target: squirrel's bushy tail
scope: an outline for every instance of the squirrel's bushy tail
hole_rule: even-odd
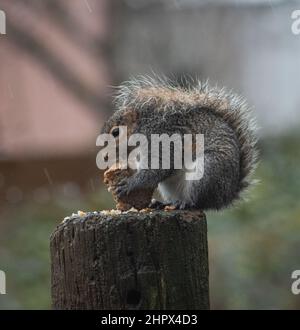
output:
[[[207,82],[203,82],[189,78],[185,78],[179,83],[166,78],[140,76],[123,83],[119,88],[115,100],[118,108],[126,107],[153,106],[165,107],[172,111],[172,107],[176,110],[179,106],[183,109],[188,110],[198,108],[204,108],[208,109],[221,118],[233,129],[236,134],[239,143],[240,153],[240,191],[247,187],[252,183],[251,176],[257,164],[258,154],[256,146],[257,142],[256,133],[256,123],[249,107],[243,98],[223,88],[211,87]]]

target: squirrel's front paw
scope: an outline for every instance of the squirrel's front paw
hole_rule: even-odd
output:
[[[136,179],[134,175],[123,179],[118,183],[118,187],[116,188],[115,192],[118,198],[123,198],[121,197],[127,196],[133,191],[140,188]]]
[[[140,175],[136,174],[135,174],[131,176],[123,179],[118,183],[118,187],[116,188],[115,192],[118,198],[121,198],[125,196],[130,194],[132,192],[138,190],[153,190],[156,188],[154,187],[153,182],[144,180],[144,177]]]
[[[131,191],[130,189],[129,178],[124,178],[118,183],[118,187],[115,189],[115,193],[118,198],[120,199],[125,196],[127,196],[130,192]]]

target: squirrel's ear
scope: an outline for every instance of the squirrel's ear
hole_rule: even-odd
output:
[[[134,131],[138,123],[138,117],[139,119],[138,111],[132,108],[128,108],[124,113],[123,117],[124,121],[124,123],[127,127],[127,129],[128,135],[132,134]]]
[[[132,124],[137,122],[138,118],[138,114],[137,110],[136,110],[132,108],[128,108],[124,113],[123,117],[128,124]]]

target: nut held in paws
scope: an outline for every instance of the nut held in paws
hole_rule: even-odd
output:
[[[141,189],[133,191],[127,195],[121,197],[120,199],[115,192],[118,187],[119,183],[124,179],[134,174],[133,170],[128,168],[124,168],[121,164],[115,164],[108,169],[104,174],[104,183],[108,186],[108,190],[112,193],[116,202],[116,206],[118,210],[126,211],[133,207],[139,210],[147,207],[152,199],[153,191],[152,189]]]

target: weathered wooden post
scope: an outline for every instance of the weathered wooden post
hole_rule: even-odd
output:
[[[174,211],[154,211],[152,212],[101,212],[89,213],[83,216],[74,216],[57,227],[51,238],[52,304],[54,309],[209,309],[208,262],[207,231],[205,215],[200,212]]]

